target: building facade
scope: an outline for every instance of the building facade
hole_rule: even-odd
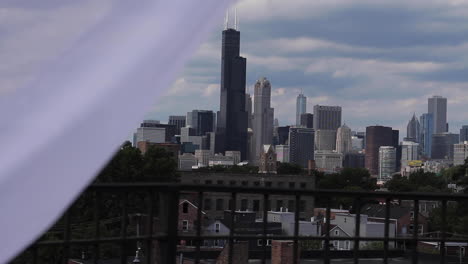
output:
[[[172,115],[170,116],[169,117],[168,124],[171,125],[175,126],[176,131],[176,135],[180,135],[181,131],[181,128],[186,126],[186,116],[176,116]]]
[[[262,152],[260,156],[259,169],[259,173],[271,173],[276,174],[277,172],[277,156],[275,151],[272,145],[264,145],[263,148]]]
[[[453,160],[454,156],[454,150],[453,145],[458,143],[459,138],[459,134],[445,133],[437,133],[439,134],[434,134],[432,135],[432,139],[431,158],[434,159],[440,159]]]
[[[341,169],[343,164],[343,154],[339,153],[335,151],[315,151],[315,164],[317,169],[323,171],[331,172],[335,172]]]
[[[464,125],[460,130],[460,138],[459,142],[463,142],[468,141],[468,125]]]
[[[437,134],[447,132],[447,98],[446,98],[439,96],[434,96],[430,98],[428,98],[428,113],[432,114],[433,116],[433,131]]]
[[[429,113],[426,113],[420,116],[421,133],[420,140],[422,152],[423,155],[429,158],[431,157],[432,145],[432,136],[434,133],[434,123],[433,114]]]
[[[421,159],[420,158],[419,151],[419,144],[411,141],[403,141],[402,144],[402,152],[401,163],[401,167],[404,168],[408,166],[408,162]]]
[[[312,129],[296,127],[291,127],[289,134],[289,159],[291,163],[295,163],[307,169],[309,160],[314,160],[314,130]]]
[[[320,129],[329,130],[337,130],[341,126],[342,108],[339,106],[329,106],[315,105],[313,113],[314,123],[313,125],[316,130]]]
[[[300,126],[302,127],[309,128],[313,128],[313,114],[309,113],[302,113],[300,117]]]
[[[420,133],[421,135],[420,128],[420,124],[414,113],[412,118],[408,123],[407,128],[407,132],[406,141],[410,141],[419,143],[420,141]]]
[[[262,154],[264,145],[269,145],[273,143],[273,129],[274,111],[271,107],[271,85],[269,81],[264,77],[256,82],[254,89],[254,105],[253,128],[253,137],[255,156],[254,160],[257,161],[260,159],[260,155]]]
[[[344,125],[338,128],[337,132],[336,147],[336,151],[344,155],[352,150],[352,141],[351,130],[345,123]]]
[[[379,176],[379,148],[382,146],[393,146],[393,132],[391,127],[377,126],[370,126],[366,128],[366,136],[365,157],[365,161],[366,167],[369,171],[372,176]]]
[[[454,145],[454,165],[463,165],[468,157],[468,141],[465,141]]]
[[[396,149],[392,146],[381,146],[379,149],[379,181],[384,182],[385,182],[392,179],[393,174],[397,171],[396,160]]]
[[[337,130],[316,129],[314,129],[315,133],[315,149],[318,150],[326,150],[331,151],[336,150],[336,146]]]
[[[301,114],[307,113],[306,112],[307,100],[306,95],[305,97],[302,93],[298,95],[296,101],[296,126],[300,126],[301,122]]]
[[[215,128],[215,122],[216,116],[214,112],[210,110],[191,110],[193,111],[187,113],[186,120],[186,126],[194,129],[196,137],[197,136],[202,136],[209,132],[214,132]]]
[[[289,155],[289,145],[276,145],[275,148],[277,156],[277,161],[285,163],[289,163],[290,162]]]

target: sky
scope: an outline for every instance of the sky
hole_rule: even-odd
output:
[[[399,129],[402,136],[406,135],[406,126],[414,112],[418,117],[427,110],[427,98],[437,94],[448,98],[448,121],[452,132],[458,132],[461,126],[468,123],[468,0],[394,0],[390,1],[368,0],[241,0],[236,4],[241,36],[241,55],[247,58],[247,91],[252,93],[255,81],[264,75],[270,80],[272,87],[272,106],[281,125],[293,124],[295,120],[295,104],[297,95],[302,91],[307,97],[307,111],[312,113],[314,105],[338,105],[343,107],[343,121],[354,130],[363,132],[368,125],[385,125]],[[168,115],[182,115],[193,109],[219,110],[220,78],[221,35],[224,21],[220,21],[209,37],[203,44],[164,96],[157,101],[146,117],[167,122]]]
[[[462,125],[468,125],[468,0],[241,0],[236,3],[241,35],[241,55],[247,58],[247,91],[252,93],[255,80],[266,76],[272,84],[272,105],[281,125],[293,124],[295,120],[295,103],[297,95],[302,91],[308,97],[307,110],[311,113],[315,104],[343,106],[343,121],[354,130],[362,131],[369,125],[385,125],[400,129],[403,137],[406,133],[406,125],[414,113],[418,116],[427,111],[427,98],[437,94],[448,98],[448,120],[451,132],[457,132]],[[31,1],[27,0],[1,0],[0,5],[0,40],[0,97],[35,80],[41,70],[61,56],[66,56],[68,47],[105,18],[113,8],[113,0],[83,0],[78,2],[70,0]],[[154,105],[142,119],[156,119],[166,123],[169,115],[183,115],[194,109],[219,110],[220,87],[221,33],[225,22],[221,19],[209,36],[163,96],[155,99]]]

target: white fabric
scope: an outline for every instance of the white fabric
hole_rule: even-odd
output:
[[[13,87],[0,87],[0,198],[0,236],[3,242],[0,248],[0,263],[6,263],[48,228],[87,185],[115,150],[128,136],[164,89],[169,87],[175,76],[214,23],[222,23],[222,16],[230,0],[177,0],[165,1],[143,0],[134,1],[118,0],[83,0],[77,1],[59,0],[1,0],[0,5],[0,52],[2,56],[1,75],[4,67],[12,67],[6,70],[24,69],[24,74]],[[22,65],[18,65],[26,55],[32,55]],[[15,40],[22,40],[17,44],[13,44]]]

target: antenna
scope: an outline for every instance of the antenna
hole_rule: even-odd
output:
[[[237,8],[234,9],[235,14],[234,23],[234,29],[237,30],[238,30],[238,26],[237,23],[238,25],[237,16]]]
[[[225,22],[225,30],[229,29],[228,28],[229,14],[229,10],[226,11]]]

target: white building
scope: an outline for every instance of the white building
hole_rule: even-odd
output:
[[[391,179],[393,175],[396,171],[396,150],[394,147],[390,146],[381,146],[379,149],[379,180],[383,183]]]
[[[337,131],[336,144],[336,151],[344,155],[344,154],[349,153],[352,149],[352,145],[351,130],[345,123],[343,126],[339,127]]]
[[[232,158],[233,164],[234,165],[236,165],[240,163],[241,161],[241,155],[240,151],[225,151],[225,157],[229,157]]]
[[[234,161],[233,157],[227,156],[225,156],[221,154],[216,154],[209,159],[209,164],[208,164],[210,167],[215,166],[232,166],[234,165]]]
[[[277,157],[277,161],[285,163],[289,163],[289,145],[276,145],[275,149],[276,151]]]
[[[336,171],[341,168],[342,168],[343,160],[343,155],[334,151],[321,150],[321,151],[317,150],[316,152],[315,150],[315,162],[316,168],[320,170],[331,171]]]
[[[147,141],[151,143],[165,143],[165,134],[166,136],[165,128],[153,127],[139,127],[141,128],[137,128],[137,131],[135,135],[135,144],[141,141]]]
[[[254,163],[258,164],[258,161],[263,150],[263,146],[266,145],[272,144],[273,138],[274,109],[270,106],[271,100],[271,86],[269,81],[265,77],[261,77],[256,83],[254,87],[254,109],[252,125],[253,131],[254,155],[253,159]]]
[[[180,170],[192,170],[192,167],[197,165],[197,160],[193,154],[189,153],[185,153],[181,155],[179,155],[178,160],[179,161],[178,168]]]
[[[420,159],[419,152],[419,144],[414,142],[408,141],[403,141],[401,146],[402,146],[401,166],[403,168],[407,166],[409,161],[418,160]]]
[[[463,165],[465,161],[468,157],[468,141],[464,141],[463,143],[455,144],[454,145],[454,165]]]
[[[195,150],[195,156],[197,160],[198,166],[202,166],[204,167],[209,165],[209,160],[212,155],[210,150],[203,150],[197,149],[199,150]]]

